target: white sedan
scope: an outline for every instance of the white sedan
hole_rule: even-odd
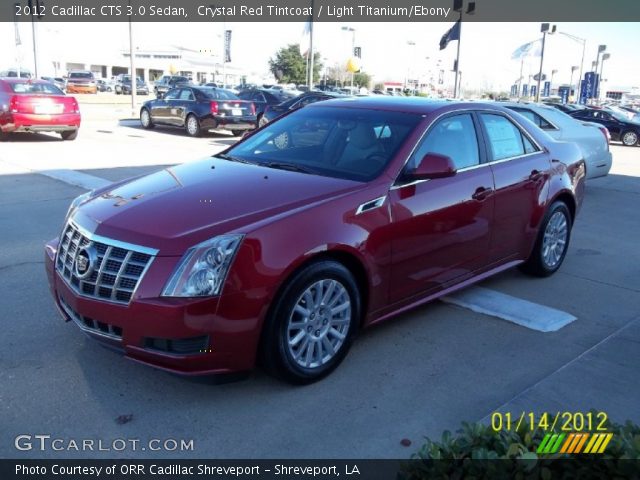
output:
[[[612,165],[612,157],[609,147],[609,133],[605,127],[595,123],[578,120],[552,107],[533,103],[520,102],[500,102],[500,104],[524,116],[556,140],[570,142],[574,142],[581,149],[586,165],[588,179],[607,175]]]

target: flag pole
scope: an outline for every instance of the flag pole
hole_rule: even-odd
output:
[[[460,47],[461,40],[462,18],[462,10],[460,10],[458,37],[457,54],[456,59],[455,70],[454,93],[453,97],[457,99],[458,89],[459,65]]]
[[[524,56],[522,56],[521,59],[521,66],[520,73],[518,90],[517,95],[518,98],[521,98],[522,87],[523,71]]]

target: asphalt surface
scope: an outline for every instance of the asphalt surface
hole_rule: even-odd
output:
[[[534,279],[512,270],[484,282],[481,286],[573,314],[579,319],[556,332],[542,333],[437,301],[362,333],[344,363],[327,379],[306,387],[291,387],[256,370],[248,379],[221,384],[208,379],[186,379],[136,364],[86,338],[73,324],[61,321],[50,296],[43,267],[43,243],[58,234],[69,202],[84,189],[45,176],[47,170],[72,169],[112,181],[214,153],[235,140],[228,133],[213,133],[199,139],[186,138],[182,132],[163,129],[144,131],[133,122],[108,120],[100,113],[85,122],[76,142],[63,142],[54,136],[17,137],[0,145],[0,289],[3,295],[0,319],[3,332],[0,353],[0,458],[173,458],[406,458],[419,447],[425,436],[439,437],[444,429],[456,430],[462,421],[488,421],[492,412],[585,411],[592,408],[606,412],[612,420],[640,422],[640,348],[640,281],[638,255],[640,187],[640,148],[613,146],[614,166],[610,176],[589,182],[584,207],[575,225],[569,251],[562,269],[549,279]],[[20,434],[45,435],[68,440],[101,439],[106,446],[116,439],[140,439],[142,449],[149,439],[194,440],[194,451],[88,451],[16,450],[13,439]],[[413,441],[408,448],[401,445],[402,438]],[[118,417],[130,415],[130,421],[119,423]]]

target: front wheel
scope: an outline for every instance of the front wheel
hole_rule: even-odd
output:
[[[638,138],[639,138],[637,133],[633,131],[628,131],[623,133],[621,137],[622,143],[626,146],[634,146],[639,143],[638,142]]]
[[[360,293],[354,277],[346,267],[336,261],[322,261],[312,264],[297,273],[287,284],[275,302],[265,325],[262,347],[262,356],[264,365],[269,372],[292,383],[303,384],[314,382],[326,376],[338,366],[346,356],[357,329],[361,312],[360,301]]]
[[[185,123],[185,127],[186,131],[189,136],[196,137],[200,136],[201,132],[201,128],[198,120],[196,116],[190,113],[187,118]]]
[[[67,131],[61,132],[61,136],[63,140],[67,141],[71,141],[76,139],[78,135],[78,131],[77,129],[72,131]]]
[[[556,272],[560,267],[566,255],[570,239],[570,235],[572,226],[572,219],[568,208],[564,202],[556,201],[551,206],[545,215],[532,253],[528,260],[520,267],[523,272],[536,276],[543,277],[549,276]]]
[[[141,112],[140,117],[141,125],[146,129],[150,129],[154,128],[155,125],[154,125],[150,116],[149,110],[147,108],[143,108]]]

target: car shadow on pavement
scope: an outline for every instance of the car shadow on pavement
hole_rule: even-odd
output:
[[[200,138],[208,138],[215,139],[215,142],[219,144],[226,144],[230,145],[237,142],[241,137],[233,137],[230,133],[224,133],[212,131],[202,131]],[[189,137],[182,128],[167,126],[157,126],[151,131],[180,137],[189,138]],[[133,129],[139,131],[146,131],[144,129],[138,120],[130,119],[123,119],[118,121],[119,126]]]
[[[21,143],[40,142],[44,142],[63,141],[60,135],[52,133],[28,132],[30,133],[9,133],[7,137],[7,142]]]

